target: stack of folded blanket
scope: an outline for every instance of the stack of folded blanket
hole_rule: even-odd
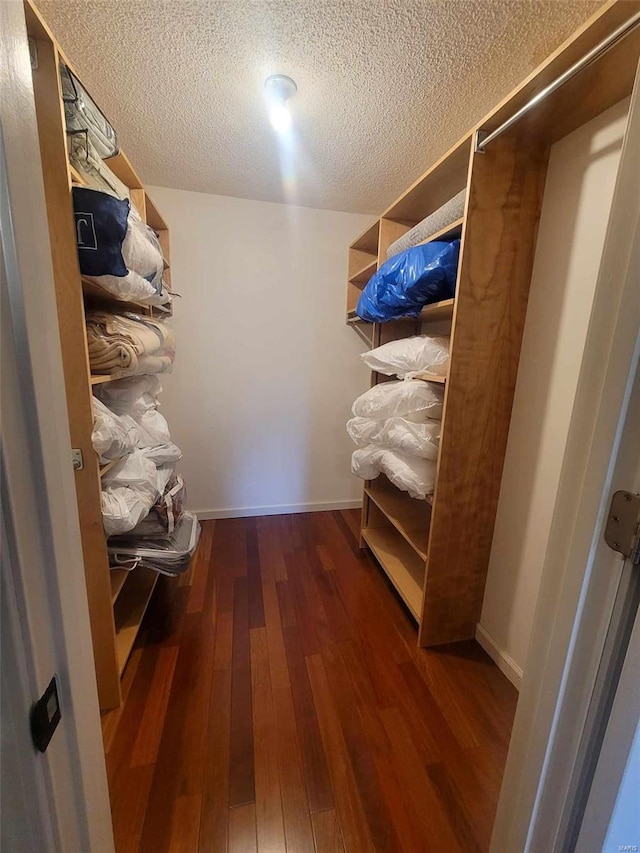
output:
[[[444,394],[443,384],[416,378],[425,375],[446,376],[450,354],[448,338],[420,336],[391,342],[360,356],[371,369],[389,376],[397,376],[399,381],[385,381],[375,385],[356,400],[352,408],[353,418],[347,423],[347,431],[358,448],[352,455],[352,472],[366,480],[372,480],[383,472],[392,483],[415,498],[424,499],[434,492]]]
[[[122,376],[141,374],[157,374],[171,372],[175,354],[175,338],[172,330],[164,323],[149,317],[129,313],[117,314],[104,311],[87,312],[86,321],[90,365],[92,374],[116,374]]]

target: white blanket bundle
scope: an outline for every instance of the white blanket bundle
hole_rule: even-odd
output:
[[[362,355],[363,361],[376,372],[401,377],[401,381],[385,381],[375,385],[356,400],[352,408],[353,418],[347,423],[347,432],[359,449],[352,454],[352,472],[365,480],[373,480],[382,472],[398,488],[408,492],[413,498],[424,499],[434,492],[444,396],[444,385],[412,377],[423,374],[443,376],[448,372],[449,348],[447,339],[419,336],[391,342]]]
[[[114,374],[122,376],[141,374],[157,374],[171,372],[175,355],[175,338],[173,332],[166,324],[151,318],[128,313],[117,314],[101,311],[87,312],[86,320],[88,347],[91,370],[92,374]]]

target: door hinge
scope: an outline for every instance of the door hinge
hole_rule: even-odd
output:
[[[82,451],[81,449],[77,449],[73,448],[72,451],[72,463],[74,471],[82,470],[84,467]]]
[[[618,491],[613,494],[604,534],[605,542],[614,550],[631,559],[632,563],[636,565],[640,563],[640,495],[624,491]]]

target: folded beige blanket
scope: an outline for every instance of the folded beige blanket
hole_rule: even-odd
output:
[[[171,372],[175,354],[175,339],[173,331],[163,323],[154,319],[134,314],[115,314],[107,312],[94,311],[88,313],[86,317],[88,348],[91,370],[92,374],[107,374],[130,375]]]

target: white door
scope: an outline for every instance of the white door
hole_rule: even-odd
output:
[[[42,177],[23,0],[1,0],[0,7],[0,239],[2,443],[1,448],[1,575],[2,801],[1,848],[9,853],[61,851],[65,853],[111,853],[113,842],[75,492]],[[30,728],[31,707],[56,675],[62,717],[45,752],[38,752],[32,743]]]

